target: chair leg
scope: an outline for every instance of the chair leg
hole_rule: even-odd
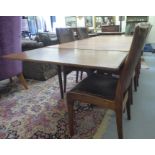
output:
[[[83,75],[83,71],[81,71],[80,80],[82,80]]]
[[[67,102],[68,114],[69,124],[69,128],[70,136],[73,136],[74,134],[74,108],[73,110],[74,105],[74,101],[69,99],[68,95],[67,97]]]
[[[131,104],[130,102],[130,98],[128,98],[128,100],[126,104],[127,115],[127,119],[130,120],[131,120],[131,112],[130,108]]]
[[[57,65],[57,67],[58,77],[60,90],[61,98],[62,100],[64,97],[63,88],[62,77],[61,70],[61,66]]]
[[[136,78],[137,86],[139,86],[139,79],[141,67],[141,59],[140,59],[136,67]]]
[[[126,104],[127,114],[127,119],[130,120],[131,120],[131,117],[130,104],[128,100]]]
[[[118,137],[119,139],[123,139],[123,130],[122,117],[122,110],[116,110],[116,121],[117,127]]]
[[[136,74],[134,77],[134,90],[137,91],[137,83]]]
[[[128,97],[129,95],[128,99],[129,97],[129,103],[132,104],[133,104],[133,92],[132,87],[133,83],[132,85],[132,81],[131,79],[131,83],[129,87],[129,92],[128,90],[129,94]]]
[[[139,85],[139,77],[140,76],[136,77],[137,88]]]
[[[76,71],[76,83],[78,83],[79,71]]]
[[[64,81],[64,94],[66,92],[66,88],[67,80],[67,75],[64,71],[63,73]]]
[[[18,78],[21,83],[24,87],[26,89],[28,89],[28,87],[25,79],[22,73],[18,74],[20,75],[17,75]]]

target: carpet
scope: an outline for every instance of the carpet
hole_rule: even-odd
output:
[[[19,84],[16,78],[13,83],[7,85],[8,91],[1,93],[0,104],[0,138],[17,139],[30,139],[28,138],[37,139],[55,139],[59,138],[62,139],[71,138],[80,139],[97,138],[101,138],[106,130],[107,125],[109,121],[111,115],[111,111],[101,108],[94,106],[90,106],[89,104],[85,104],[75,103],[75,131],[75,135],[72,137],[70,137],[68,129],[68,117],[67,108],[66,104],[64,100],[60,100],[60,94],[59,90],[58,77],[56,76],[46,81],[27,80],[29,89],[27,90],[24,89],[21,84]],[[75,85],[75,73],[73,73],[68,75],[67,86],[68,90]]]

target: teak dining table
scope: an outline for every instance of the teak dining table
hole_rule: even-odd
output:
[[[120,51],[129,51],[131,44],[133,36],[119,35],[102,35],[104,36],[99,36],[87,38],[86,39],[78,40],[61,44],[60,44],[49,46],[46,47],[53,48],[68,48],[81,49],[98,50],[102,50],[107,51],[105,50],[111,51],[109,50],[115,51],[113,50]]]
[[[15,54],[11,54],[3,56],[3,59],[26,61],[45,63],[49,63],[56,64],[57,66],[60,89],[61,97],[62,98],[64,97],[63,90],[61,71],[61,66],[70,66],[74,67],[98,69],[103,69],[109,71],[115,72],[119,70],[125,59],[128,54],[129,49],[131,44],[132,38],[131,36],[119,36],[113,35],[111,36],[99,36],[81,40],[79,40],[67,43],[59,44],[60,45],[49,46],[41,48],[23,52],[20,52]]]

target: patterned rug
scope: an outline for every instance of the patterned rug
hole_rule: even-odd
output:
[[[103,135],[111,115],[110,111],[94,106],[90,106],[89,104],[84,104],[76,103],[74,108],[75,110],[75,135],[72,137],[69,136],[68,125],[68,117],[67,108],[66,104],[64,100],[60,100],[60,96],[58,80],[57,76],[56,76],[46,81],[27,80],[29,89],[26,90],[19,84],[16,78],[13,83],[6,86],[6,92],[4,91],[0,99],[0,138],[9,138],[14,139],[18,138],[22,139],[35,138],[48,138],[52,139],[61,138],[99,138]],[[68,90],[75,85],[75,73],[68,75],[67,86]]]

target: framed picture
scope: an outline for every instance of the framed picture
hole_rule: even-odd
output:
[[[66,16],[65,19],[66,26],[71,27],[77,27],[77,20],[76,16]]]
[[[87,27],[93,27],[93,17],[91,16],[85,16],[85,22]]]

